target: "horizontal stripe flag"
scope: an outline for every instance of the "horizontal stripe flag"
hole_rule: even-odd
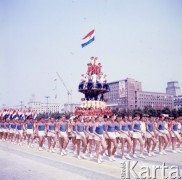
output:
[[[88,45],[94,41],[95,39],[95,30],[94,29],[88,33],[82,40],[82,45],[81,43],[82,48]]]

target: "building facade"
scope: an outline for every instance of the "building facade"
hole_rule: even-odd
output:
[[[61,112],[61,104],[55,103],[44,103],[37,101],[32,101],[28,103],[30,109],[37,112],[38,113],[46,113],[46,112],[50,113]]]
[[[133,79],[129,78],[126,79],[109,83],[110,88],[110,92],[106,93],[104,96],[104,98],[109,106],[115,108],[124,109],[128,109],[143,108],[148,105],[150,105],[155,108],[157,109],[161,109],[164,107],[169,107],[171,110],[174,106],[173,100],[173,96],[169,94],[165,93],[150,92],[142,91],[142,86],[141,82],[139,82]]]
[[[166,93],[174,96],[178,96],[181,95],[181,91],[178,81],[172,81],[167,83]]]
[[[177,109],[182,108],[182,95],[178,96],[175,96],[174,99],[174,108]]]
[[[69,103],[71,104],[65,103],[64,106],[64,112],[72,112],[73,113],[74,112],[76,107],[80,107],[81,104],[79,103]]]

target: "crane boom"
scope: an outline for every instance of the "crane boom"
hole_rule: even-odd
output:
[[[70,107],[69,96],[73,95],[72,94],[71,90],[69,91],[66,85],[61,77],[57,71],[56,73],[57,75],[60,81],[61,81],[67,92],[68,98],[68,109],[70,112]]]
[[[61,77],[58,72],[57,73],[56,71],[57,75],[62,83],[66,90],[68,95],[71,95],[71,91],[69,91],[66,85]]]

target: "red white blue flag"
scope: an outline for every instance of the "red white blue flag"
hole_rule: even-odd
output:
[[[88,45],[94,41],[95,39],[95,30],[94,29],[88,33],[82,40],[82,45],[81,43],[82,48]]]

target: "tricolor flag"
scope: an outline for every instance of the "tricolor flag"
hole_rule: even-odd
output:
[[[81,43],[82,48],[93,42],[95,39],[95,30],[94,29],[88,33],[82,40],[82,45]]]

